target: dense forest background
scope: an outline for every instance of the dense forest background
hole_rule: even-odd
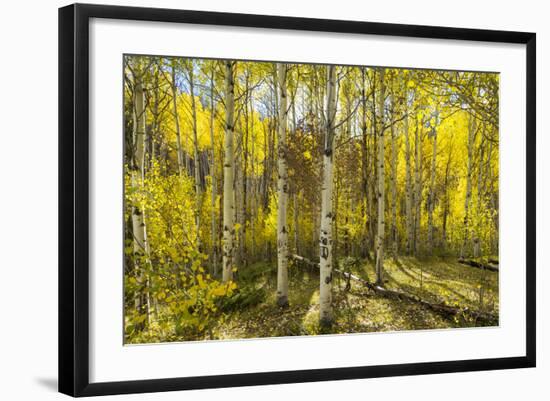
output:
[[[498,74],[490,73],[194,59],[168,57],[126,56],[124,60],[125,186],[125,342],[132,343],[475,326],[498,325],[498,195],[499,191]]]

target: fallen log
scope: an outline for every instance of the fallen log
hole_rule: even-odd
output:
[[[465,265],[477,268],[494,272],[498,272],[500,268],[488,264],[484,264],[475,260],[463,259],[459,259],[459,263]]]
[[[499,260],[497,259],[488,259],[488,263],[490,263],[494,265],[499,265]]]
[[[312,261],[302,256],[294,254],[291,254],[290,257],[307,265],[314,267],[319,268],[319,267],[318,263]]]
[[[460,314],[487,321],[498,321],[498,316],[491,313],[473,310],[468,308],[460,308],[451,306],[444,303],[432,303],[425,301],[414,295],[399,291],[385,288],[370,282],[348,272],[344,272],[338,269],[333,269],[333,272],[342,276],[349,281],[352,280],[361,284],[365,287],[379,295],[390,298],[405,300],[413,303],[417,303],[433,311],[453,316]],[[309,266],[319,268],[319,264],[299,255],[291,254],[290,257],[303,263]]]

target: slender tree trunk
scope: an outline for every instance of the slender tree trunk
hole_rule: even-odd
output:
[[[470,239],[470,218],[469,213],[472,188],[473,151],[474,141],[475,140],[476,122],[475,117],[470,116],[470,120],[468,138],[468,154],[466,184],[466,191],[464,207],[463,237],[463,239],[459,258],[464,259],[467,252],[467,246]]]
[[[371,124],[371,175],[373,178],[369,187],[369,210],[370,222],[369,226],[370,232],[369,236],[370,244],[370,249],[373,249],[374,259],[376,264],[376,249],[378,217],[377,213],[378,205],[378,197],[377,193],[378,189],[378,149],[379,135],[377,123],[376,86],[377,88],[376,77],[376,71],[373,71],[372,84],[372,92],[371,113],[373,120],[373,124]]]
[[[268,203],[268,193],[267,195],[268,187],[268,182],[269,160],[269,134],[271,122],[263,123],[263,141],[264,145],[263,150],[264,155],[263,164],[263,174],[262,181],[261,196],[262,204],[264,211],[267,209]]]
[[[379,75],[380,89],[378,103],[378,114],[379,112],[378,123],[379,127],[378,153],[377,163],[378,167],[378,189],[377,193],[378,203],[378,209],[376,247],[376,281],[377,285],[383,285],[384,244],[385,234],[385,166],[385,155],[384,120],[385,85],[384,79],[385,77],[385,69],[381,68]]]
[[[332,265],[333,261],[332,248],[332,230],[333,220],[332,199],[333,177],[333,145],[335,132],[334,131],[336,111],[336,67],[332,65],[327,67],[327,95],[326,120],[323,159],[323,178],[322,187],[320,241],[320,324],[323,326],[330,326],[333,322],[332,299]]]
[[[241,180],[242,199],[241,208],[241,214],[242,218],[241,222],[240,249],[240,257],[243,262],[243,266],[247,264],[247,239],[248,203],[249,192],[248,181],[248,174],[249,152],[248,154],[250,130],[249,129],[249,115],[247,111],[245,114],[245,129],[243,132],[244,138],[242,150],[243,162]],[[249,89],[248,80],[247,78],[246,90],[249,95]],[[245,110],[248,103],[247,97],[245,100]]]
[[[177,100],[176,72],[176,64],[175,59],[172,59],[171,66],[171,86],[173,106],[174,119],[176,131],[177,156],[178,166],[178,171],[180,176],[182,176],[184,163],[183,157],[183,153],[181,137],[181,132],[180,128],[178,111]]]
[[[364,219],[362,246],[362,256],[370,259],[369,227],[371,216],[369,212],[370,202],[369,195],[370,197],[369,182],[369,167],[368,144],[367,119],[366,85],[366,70],[364,66],[361,69],[362,84],[361,91],[362,112],[361,125],[362,139],[361,143],[362,159],[362,186],[361,186],[363,194],[362,207],[362,215]]]
[[[233,145],[234,136],[234,62],[227,60],[225,62],[225,81],[226,91],[225,95],[226,117],[226,126],[224,142],[224,189],[223,212],[223,274],[222,278],[223,282],[227,282],[233,279],[234,257],[234,239],[235,235],[234,218],[234,143]]]
[[[194,92],[194,78],[193,63],[192,60],[188,66],[188,76],[190,88],[191,107],[192,115],[193,146],[194,150],[194,167],[195,189],[195,214],[196,236],[196,241],[199,251],[201,247],[200,235],[201,223],[202,195],[200,174],[199,151],[197,125],[197,114],[195,97]]]
[[[251,138],[252,139],[251,146],[251,174],[252,178],[251,189],[251,207],[250,205],[252,219],[250,219],[251,243],[251,248],[250,257],[255,260],[256,247],[255,228],[255,224],[257,213],[257,194],[258,190],[257,188],[256,165],[256,149],[255,151],[257,137],[255,132],[254,123],[254,108],[253,97],[251,96],[249,97],[250,105]]]
[[[493,154],[493,141],[489,141],[489,146],[486,164],[486,170],[484,176],[484,193],[487,199],[488,205],[492,210],[498,212],[495,203],[495,197],[493,191],[493,174],[492,170],[491,161]],[[495,245],[496,241],[494,239],[495,233],[498,232],[498,213],[495,213],[495,216],[491,219],[493,227],[489,231],[490,250],[492,254],[495,250]]]
[[[186,172],[190,177],[191,173],[191,164],[190,155],[188,151],[189,147],[189,136],[186,132],[184,140],[185,138],[184,152],[183,152],[185,164],[185,170]]]
[[[482,202],[485,190],[484,191],[483,184],[484,160],[485,148],[484,131],[481,137],[481,142],[479,147],[480,149],[478,169],[477,190],[477,208],[476,212],[479,220],[481,219],[482,211]],[[481,221],[478,221],[476,228],[474,232],[473,240],[474,250],[474,258],[479,258],[481,255],[481,242],[480,229]],[[482,126],[482,131],[486,130],[484,123]]]
[[[154,66],[153,85],[153,92],[152,119],[150,141],[150,153],[149,164],[148,168],[151,170],[156,160],[156,139],[161,135],[159,134],[160,128],[160,116],[159,107],[160,97],[159,78],[159,74],[160,64],[162,63],[162,59],[160,59],[157,65]]]
[[[444,194],[445,198],[444,205],[442,221],[442,245],[443,249],[447,249],[447,222],[449,211],[450,204],[448,184],[449,184],[449,179],[451,162],[452,152],[452,144],[448,153],[448,157],[445,170],[444,187]]]
[[[134,260],[138,261],[135,265],[135,274],[139,283],[143,285],[143,291],[138,294],[136,300],[136,308],[140,314],[145,313],[149,323],[149,307],[148,284],[145,278],[144,268],[148,263],[149,247],[146,228],[145,215],[142,205],[134,205],[132,211],[132,222],[133,242]],[[140,78],[136,76],[134,84],[133,141],[134,153],[133,157],[131,179],[133,188],[138,188],[142,187],[144,178],[145,156],[145,123],[146,119],[144,106],[145,102],[145,97],[143,85]]]
[[[413,249],[415,254],[418,254],[420,243],[421,215],[422,189],[422,136],[421,127],[420,129],[418,119],[416,119],[415,128],[415,175],[414,204],[414,226]]]
[[[403,125],[405,142],[405,162],[406,166],[405,189],[406,224],[406,252],[410,255],[413,250],[413,237],[414,233],[413,228],[413,211],[412,213],[413,195],[411,165],[411,150],[409,132],[408,99],[407,81],[403,77],[403,89],[405,98],[403,104],[405,116]]]
[[[393,258],[396,259],[398,250],[397,225],[397,180],[398,154],[396,134],[395,123],[392,123],[391,128],[391,241],[392,245],[391,250]],[[395,118],[395,102],[394,95],[392,95],[392,118]]]
[[[212,68],[210,79],[210,130],[211,152],[211,161],[210,168],[212,189],[211,196],[211,253],[212,273],[215,278],[218,274],[217,268],[218,256],[218,240],[217,231],[216,212],[217,184],[216,175],[214,131],[215,115],[214,86],[214,68]]]
[[[235,132],[240,133],[240,140],[237,140],[238,145],[236,150],[235,163],[235,220],[238,226],[236,231],[235,256],[235,262],[241,269],[244,265],[244,246],[243,235],[245,227],[245,213],[244,204],[245,200],[244,185],[244,163],[243,159],[245,151],[245,132],[240,121],[236,120],[235,124],[238,124],[239,130]]]
[[[288,205],[288,177],[287,154],[287,119],[288,115],[287,104],[287,93],[286,86],[287,66],[284,64],[277,64],[278,74],[279,103],[278,146],[278,183],[277,187],[278,197],[277,228],[277,254],[278,258],[277,283],[277,304],[282,307],[288,306],[288,256],[289,258],[288,243],[287,207]]]
[[[435,183],[436,173],[437,151],[437,128],[434,126],[432,136],[432,156],[431,167],[430,188],[428,208],[428,241],[429,251],[431,255],[433,253],[434,243],[434,232],[433,213],[435,201]]]

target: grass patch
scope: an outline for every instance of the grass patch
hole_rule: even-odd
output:
[[[333,301],[335,321],[330,330],[321,329],[318,322],[319,276],[316,270],[291,265],[289,272],[290,276],[289,307],[283,309],[276,306],[276,265],[259,263],[248,267],[246,271],[240,272],[239,283],[242,292],[255,301],[242,303],[239,308],[233,308],[224,322],[216,327],[213,334],[215,338],[228,339],[325,334],[354,333],[468,327],[481,326],[488,323],[476,321],[462,316],[444,316],[415,303],[383,297],[369,291],[358,283],[353,282],[350,291],[345,291],[345,280],[334,278]],[[387,288],[407,292],[429,302],[440,303],[498,314],[498,273],[485,271],[460,264],[457,260],[443,257],[429,257],[425,258],[402,257],[385,261],[384,281]],[[361,261],[347,264],[345,268],[368,281],[376,277],[373,262]],[[248,287],[260,288],[263,296],[260,301]]]
[[[351,288],[346,292],[346,281],[336,275],[333,284],[333,299],[334,323],[330,329],[319,327],[319,275],[317,269],[289,264],[289,308],[280,308],[276,303],[276,263],[256,263],[239,270],[237,277],[238,288],[231,297],[223,299],[219,306],[223,316],[211,326],[207,334],[200,338],[182,338],[172,333],[164,333],[162,339],[151,333],[148,342],[165,341],[183,341],[213,339],[235,339],[326,334],[359,333],[468,327],[478,327],[495,323],[479,321],[465,316],[445,316],[415,302],[387,298],[371,291],[359,283],[351,281]],[[487,271],[461,264],[456,259],[436,256],[423,258],[401,257],[394,259],[388,258],[385,263],[384,286],[389,289],[405,292],[432,303],[445,303],[453,306],[498,314],[498,272]],[[375,269],[373,263],[365,260],[340,260],[339,267],[366,280],[374,281]]]

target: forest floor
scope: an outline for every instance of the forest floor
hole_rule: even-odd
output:
[[[352,333],[493,326],[498,325],[498,273],[461,264],[454,258],[431,257],[426,258],[400,257],[385,261],[384,288],[401,291],[431,303],[448,305],[462,309],[487,312],[497,316],[497,320],[479,320],[464,313],[450,315],[435,311],[419,303],[406,300],[386,297],[373,291],[356,281],[351,281],[351,288],[346,290],[346,280],[336,274],[334,281],[333,295],[334,323],[330,329],[320,327],[318,322],[319,310],[319,273],[316,268],[294,263],[289,267],[289,308],[281,308],[276,305],[276,264],[257,263],[241,269],[238,276],[239,290],[225,306],[226,319],[213,327],[209,337],[213,339],[231,339],[345,333]],[[360,261],[348,265],[344,269],[367,281],[374,282],[375,272],[372,262]]]

